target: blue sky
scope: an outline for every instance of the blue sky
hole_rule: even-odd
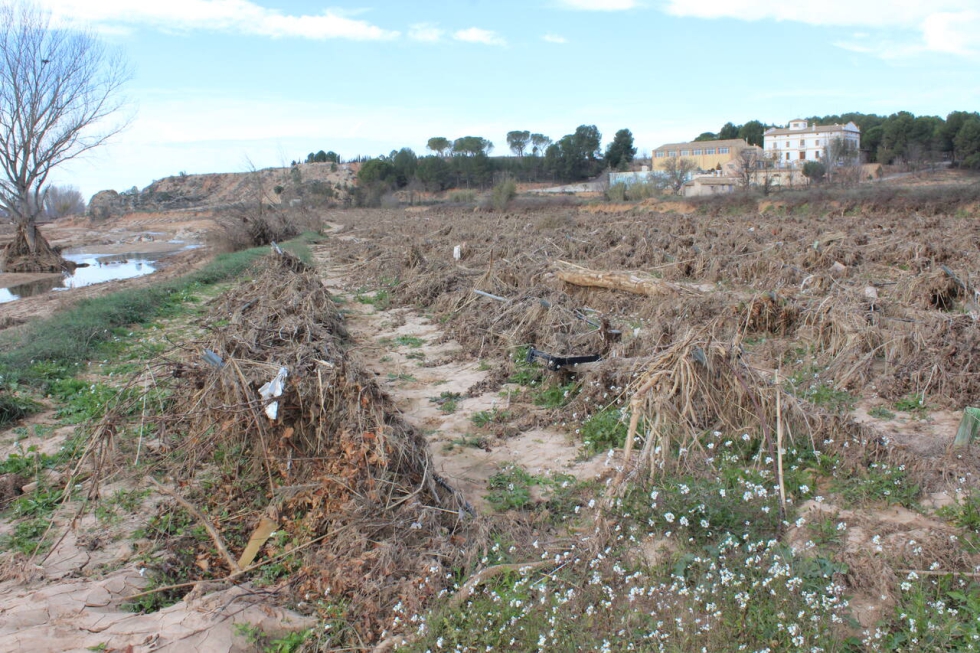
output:
[[[944,116],[952,110],[980,110],[980,0],[564,0],[300,1],[279,0],[37,0],[59,21],[88,27],[129,60],[135,74],[125,89],[132,123],[111,144],[57,172],[54,182],[78,186],[86,197],[105,188],[122,190],[177,173],[232,172],[281,165],[323,148],[345,156],[384,154],[407,145],[421,155],[430,136],[484,136],[496,144],[495,154],[507,153],[505,132],[523,128],[558,139],[582,124],[597,124],[607,144],[617,129],[630,128],[640,152],[753,118],[781,125],[796,117],[856,111],[886,114],[901,110]]]

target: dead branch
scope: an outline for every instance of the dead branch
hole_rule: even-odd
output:
[[[239,573],[242,571],[237,562],[232,556],[223,541],[219,533],[212,523],[192,504],[182,497],[175,491],[164,486],[151,477],[147,477],[148,482],[152,485],[159,491],[175,499],[178,503],[201,523],[208,532],[220,554],[223,556],[232,572]]]

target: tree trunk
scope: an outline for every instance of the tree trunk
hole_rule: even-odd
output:
[[[29,250],[32,255],[37,255],[37,230],[34,218],[32,218],[27,221],[25,225],[25,235]]]
[[[29,226],[23,223],[18,226],[17,233],[13,241],[4,248],[0,257],[0,268],[4,272],[70,272],[74,270],[74,264],[66,260],[54,249],[50,245],[33,223],[32,221]],[[32,247],[30,242],[33,238],[34,243]]]
[[[696,294],[695,290],[681,285],[657,279],[646,279],[640,278],[630,273],[603,272],[595,271],[582,268],[575,269],[561,269],[556,272],[558,279],[575,286],[606,288],[651,297],[661,297],[674,296],[678,294]]]

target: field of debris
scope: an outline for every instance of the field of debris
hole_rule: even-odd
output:
[[[168,308],[117,331],[74,368],[31,349],[8,329],[0,360],[5,379],[0,535],[0,647],[45,650],[221,650],[329,651],[730,650],[980,650],[980,458],[972,412],[980,385],[980,237],[976,201],[911,203],[888,197],[885,202],[822,201],[818,206],[788,201],[622,204],[516,203],[505,213],[457,206],[330,212],[320,236],[256,253],[250,271],[236,278],[197,282],[167,295]]]

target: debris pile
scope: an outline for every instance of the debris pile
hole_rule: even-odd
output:
[[[473,522],[464,499],[434,473],[423,437],[400,419],[389,398],[345,350],[343,319],[315,271],[288,253],[272,253],[253,280],[236,286],[214,301],[206,323],[208,337],[182,360],[171,364],[167,418],[154,467],[178,487],[170,493],[190,512],[192,503],[213,520],[212,542],[203,538],[193,541],[199,577],[221,577],[221,568],[229,568],[231,578],[270,562],[290,565],[283,579],[293,596],[346,625],[337,643],[372,642],[393,629],[392,615],[417,613],[429,598],[446,588],[449,571],[461,563],[469,547]],[[224,551],[248,551],[237,562]]]

